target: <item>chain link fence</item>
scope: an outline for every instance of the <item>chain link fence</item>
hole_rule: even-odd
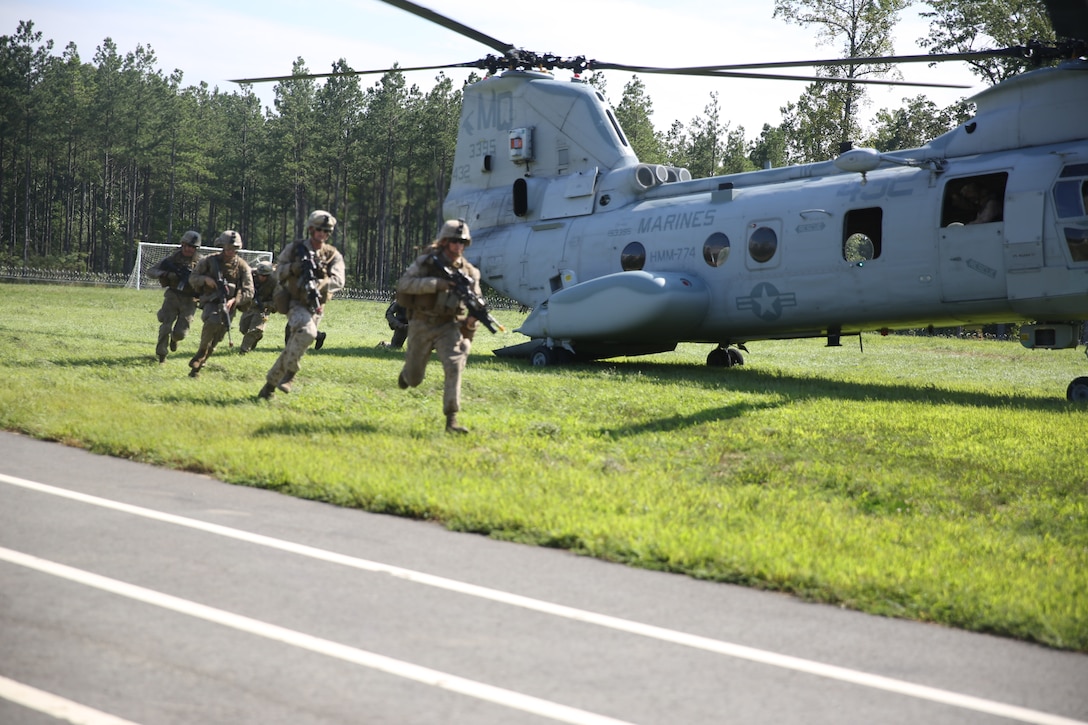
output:
[[[13,282],[104,287],[130,287],[131,275],[118,273],[92,273],[67,270],[57,270],[20,266],[0,265],[0,282]],[[335,298],[389,303],[395,294],[393,289],[384,290],[372,288],[346,287],[336,293]],[[501,296],[485,294],[486,301],[491,309],[524,310],[523,306],[517,301]],[[156,285],[143,287],[144,290],[160,291],[162,287]]]

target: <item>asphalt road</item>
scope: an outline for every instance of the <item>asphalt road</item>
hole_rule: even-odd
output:
[[[664,725],[712,723],[898,724],[1088,722],[1088,657],[997,638],[799,602],[791,597],[619,566],[573,555],[446,531],[437,525],[343,509],[0,433],[0,724],[33,725],[66,721],[97,725],[191,723],[474,725],[566,723]]]

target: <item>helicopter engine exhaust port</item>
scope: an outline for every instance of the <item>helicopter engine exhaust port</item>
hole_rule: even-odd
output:
[[[630,168],[629,184],[632,190],[638,193],[642,192],[665,183],[669,180],[670,174],[668,167],[658,164],[639,164]]]

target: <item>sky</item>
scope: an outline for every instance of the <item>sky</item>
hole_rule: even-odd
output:
[[[340,57],[356,70],[434,65],[478,60],[493,49],[378,0],[311,0],[305,4],[280,0],[7,0],[0,4],[0,34],[14,35],[20,21],[31,20],[58,57],[69,42],[74,42],[83,61],[90,62],[106,37],[112,38],[122,56],[143,45],[154,50],[161,72],[183,71],[182,87],[205,83],[227,94],[240,89],[231,79],[290,74],[293,61],[301,57],[311,72],[328,72]],[[530,51],[634,65],[686,66],[830,58],[840,56],[836,47],[816,44],[815,31],[773,18],[774,0],[727,2],[720,0],[553,0],[543,3],[500,3],[489,0],[415,0],[420,4],[489,36]],[[722,122],[744,127],[749,141],[757,137],[764,123],[779,125],[782,106],[795,101],[805,90],[804,82],[641,75],[653,108],[652,122],[664,131],[676,120],[689,125],[718,93]],[[931,70],[926,63],[900,66],[904,80],[964,84],[970,89],[870,87],[865,119],[881,108],[899,108],[903,98],[924,95],[942,108],[983,88],[964,63],[952,62]],[[927,33],[927,22],[910,9],[902,14],[894,45],[897,55],[926,53],[916,41]],[[617,105],[631,73],[607,71],[606,96]],[[406,79],[425,91],[433,85],[437,70],[408,73]],[[272,105],[274,83],[254,85],[265,106]],[[469,71],[447,70],[458,85]],[[376,75],[361,77],[364,89],[381,79]],[[807,76],[808,68],[785,71]],[[556,71],[558,78],[570,78],[568,71]]]

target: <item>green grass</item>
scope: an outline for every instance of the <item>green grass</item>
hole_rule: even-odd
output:
[[[254,397],[281,346],[283,316],[274,317],[263,345],[243,358],[220,347],[199,379],[186,377],[200,325],[163,366],[153,360],[158,292],[0,284],[0,427],[98,452],[209,474],[227,481],[368,510],[439,521],[451,529],[569,550],[627,564],[791,593],[816,601],[1088,651],[1088,468],[1084,454],[1088,409],[1064,401],[1066,384],[1088,371],[1083,351],[1030,351],[1009,342],[866,335],[863,353],[855,337],[832,349],[819,340],[753,343],[743,368],[706,369],[707,345],[682,345],[676,353],[544,369],[492,356],[491,350],[523,340],[518,334],[479,333],[463,386],[465,438],[443,433],[440,365],[433,361],[422,386],[406,392],[396,387],[401,355],[375,346],[389,335],[382,303],[333,301],[323,327],[330,334],[325,349],[306,354],[294,393],[259,404]],[[521,315],[498,311],[499,320],[513,329]]]

